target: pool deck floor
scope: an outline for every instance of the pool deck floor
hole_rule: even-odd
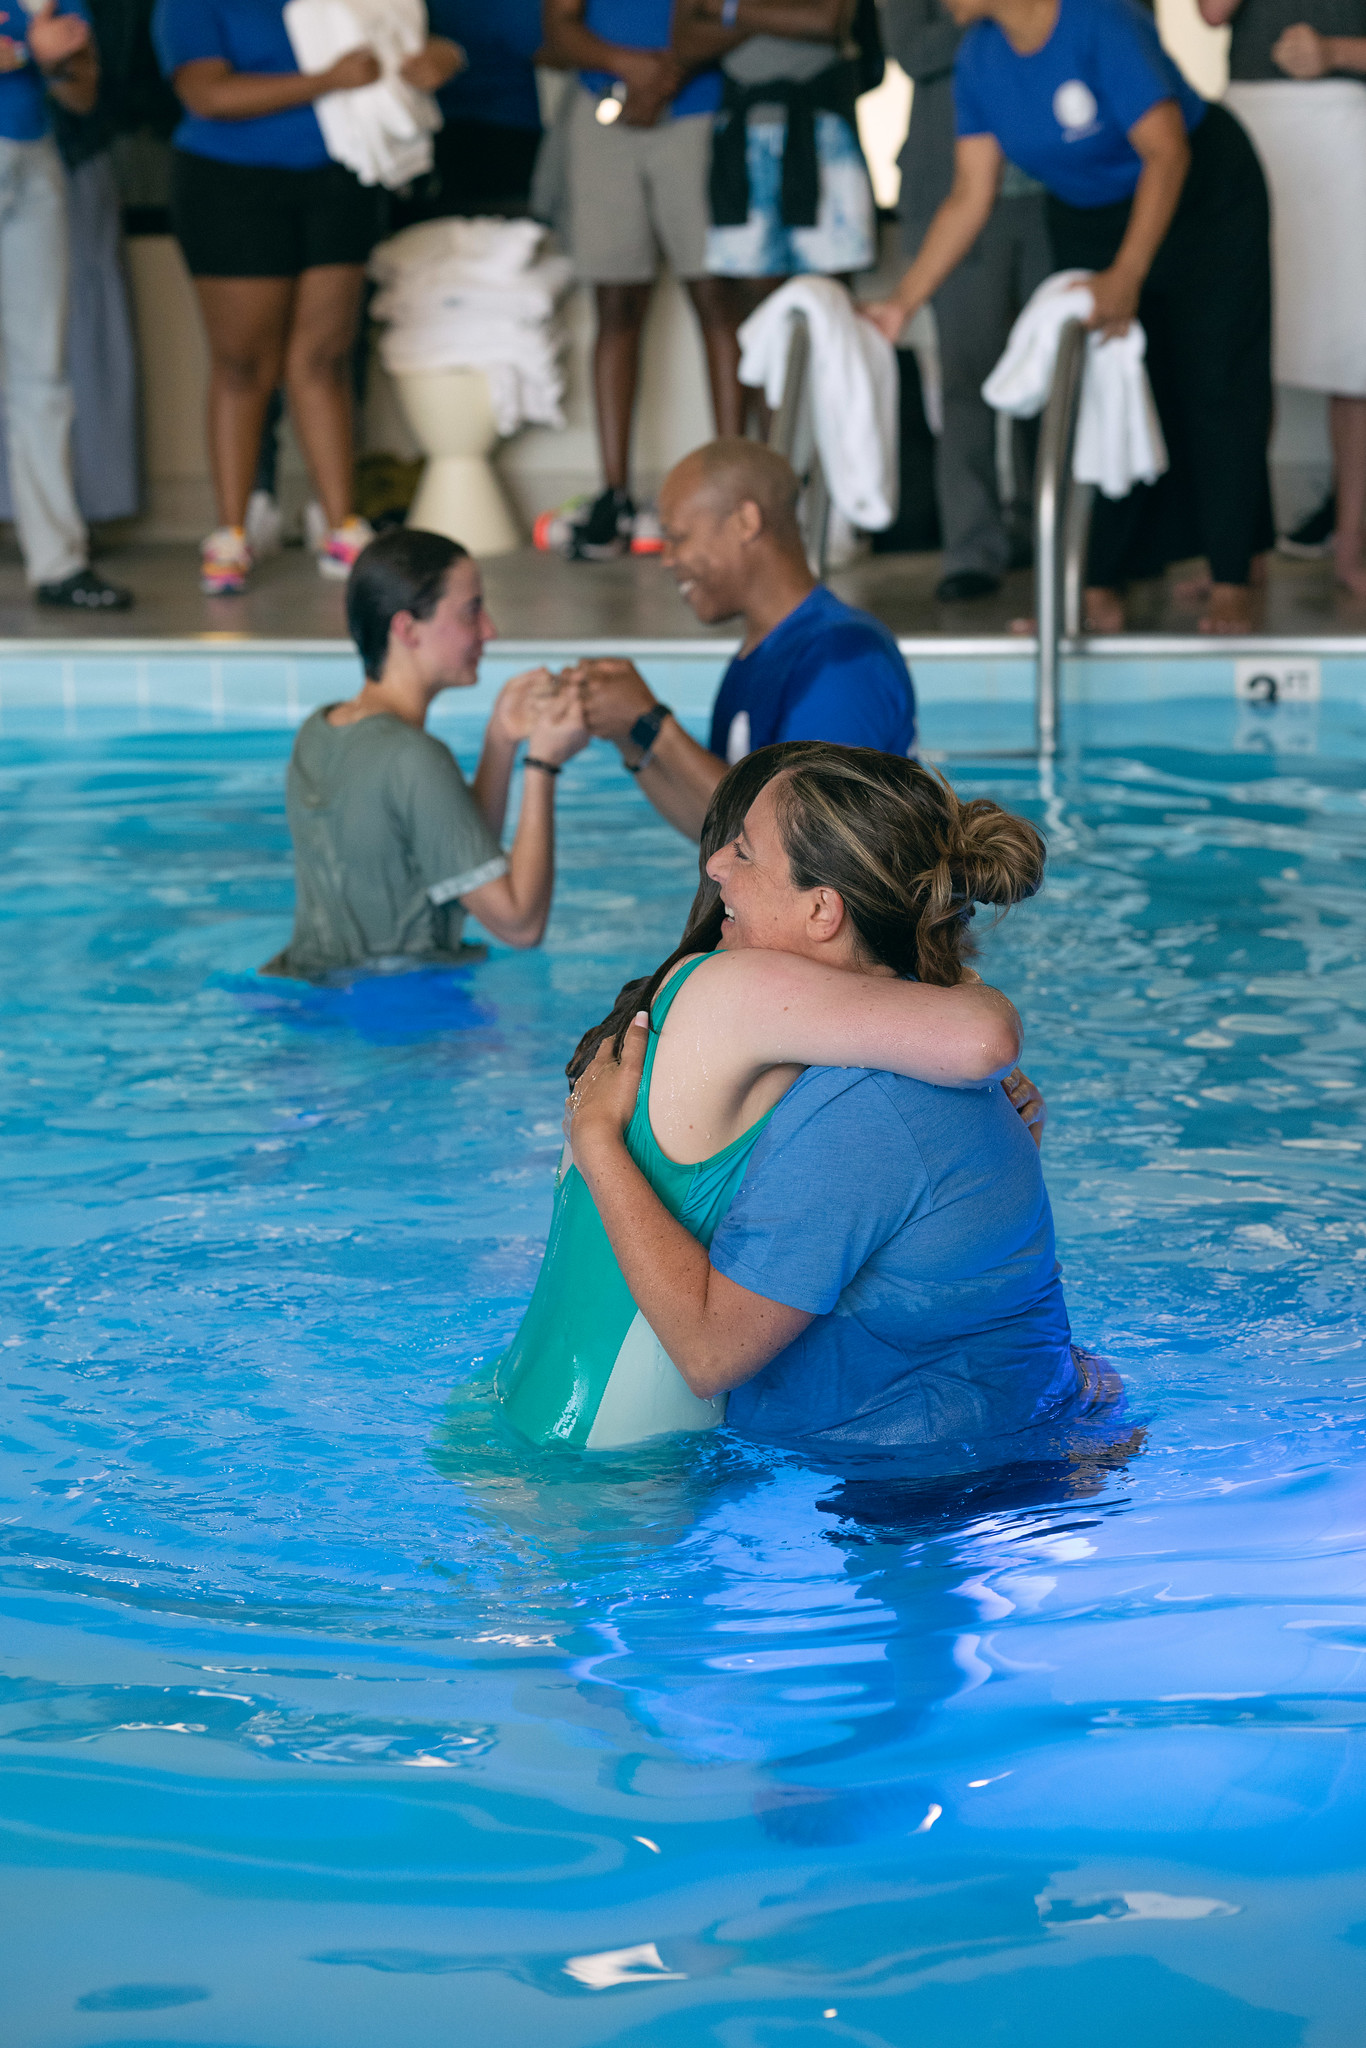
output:
[[[197,550],[190,545],[119,544],[100,549],[96,559],[103,573],[132,587],[138,601],[129,613],[92,617],[38,608],[29,598],[14,551],[0,552],[0,640],[181,640],[206,635],[277,641],[344,640],[343,586],[322,580],[302,548],[289,548],[259,565],[251,591],[243,598],[207,599],[197,589]],[[489,606],[500,633],[507,638],[560,640],[732,638],[734,626],[700,627],[656,559],[645,557],[604,564],[575,564],[528,549],[487,562],[484,572]],[[1009,632],[1013,621],[1032,611],[1031,577],[1019,571],[993,599],[955,606],[940,605],[933,596],[941,559],[932,553],[870,557],[827,579],[838,594],[871,610],[903,638],[990,639]],[[1267,587],[1258,597],[1258,633],[1285,639],[1366,636],[1366,603],[1335,587],[1330,562],[1291,562],[1274,557]],[[1131,595],[1131,631],[1187,637],[1196,630],[1198,607],[1181,599],[1173,573],[1165,582],[1139,585]]]

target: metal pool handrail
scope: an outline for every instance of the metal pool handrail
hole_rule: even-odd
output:
[[[1089,336],[1079,320],[1071,320],[1062,329],[1050,393],[1043,413],[1036,462],[1035,531],[1035,576],[1037,635],[1036,703],[1036,740],[1039,753],[1052,754],[1058,741],[1060,660],[1063,638],[1074,639],[1081,631],[1085,559],[1090,523],[1092,488],[1077,484],[1071,471]]]
[[[829,490],[815,442],[814,421],[810,397],[811,334],[805,315],[795,311],[791,317],[791,329],[782,400],[770,423],[768,445],[788,460],[804,485],[799,513],[808,558],[814,575],[824,575],[830,508]]]

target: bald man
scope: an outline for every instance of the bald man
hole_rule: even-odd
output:
[[[753,441],[724,438],[692,452],[668,474],[657,501],[665,539],[663,560],[695,615],[706,625],[739,616],[745,636],[719,687],[707,748],[694,742],[628,661],[603,659],[583,662],[577,669],[589,731],[618,745],[624,764],[657,810],[687,836],[697,840],[711,795],[727,767],[757,748],[778,741],[817,739],[908,754],[915,746],[915,707],[911,679],[893,636],[878,620],[838,600],[812,577],[797,521],[798,478],[783,457]]]

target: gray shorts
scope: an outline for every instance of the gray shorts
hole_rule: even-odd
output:
[[[606,127],[595,120],[596,96],[579,86],[568,127],[569,247],[578,279],[588,283],[645,283],[655,278],[661,248],[675,276],[687,281],[707,274],[708,186],[713,120],[710,112],[662,120],[652,129],[628,127],[621,119]]]

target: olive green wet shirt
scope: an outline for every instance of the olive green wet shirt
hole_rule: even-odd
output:
[[[295,858],[296,902],[290,945],[261,971],[309,980],[341,968],[404,961],[450,964],[471,952],[462,946],[463,896],[507,872],[508,863],[447,745],[388,712],[341,725],[329,724],[324,706],[305,720],[296,738],[287,774],[286,805]]]

